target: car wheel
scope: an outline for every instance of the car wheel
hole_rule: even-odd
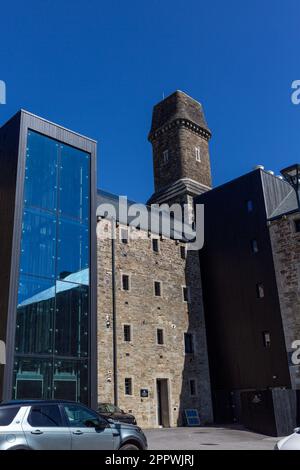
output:
[[[121,446],[119,450],[123,451],[124,450],[139,450],[139,448],[135,445],[131,443],[127,443],[129,444],[123,444],[125,445]]]

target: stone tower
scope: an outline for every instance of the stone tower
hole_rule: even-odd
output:
[[[211,174],[208,142],[212,134],[207,125],[201,104],[183,92],[178,90],[154,106],[151,129],[148,138],[153,148],[153,160],[154,170],[155,192],[149,200],[148,204],[157,203],[176,203],[193,205],[193,197],[211,189]]]

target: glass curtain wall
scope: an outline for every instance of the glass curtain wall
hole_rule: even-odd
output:
[[[15,343],[13,399],[45,399],[60,398],[88,402],[89,330],[90,226],[90,154],[61,143],[36,132],[29,130],[27,141],[22,230],[16,330]]]

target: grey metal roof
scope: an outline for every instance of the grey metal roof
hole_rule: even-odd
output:
[[[298,208],[296,196],[294,189],[291,189],[289,193],[286,196],[276,208],[270,216],[269,219],[273,219],[281,217],[284,215],[291,213],[296,212],[299,210]]]
[[[151,233],[166,236],[162,229],[164,222],[168,220],[170,215],[171,223],[170,238],[179,239],[185,241],[184,237],[181,233],[179,237],[175,233],[173,224],[175,220],[181,223],[181,219],[175,219],[174,214],[164,210],[160,211],[154,210],[151,206],[140,203],[141,206],[146,207],[148,213],[148,217],[146,221],[141,220],[141,224],[140,229],[148,231],[150,229]],[[100,207],[100,205],[108,204],[112,205],[115,210],[115,217],[117,222],[126,225],[131,223],[137,216],[136,214],[129,216],[126,214],[119,213],[119,196],[113,194],[99,189],[97,191],[97,216],[103,217],[104,206]],[[184,225],[184,231],[186,235],[193,234],[193,228],[189,225]],[[139,203],[127,199],[128,208],[133,205],[136,205],[136,209],[138,209]],[[160,229],[156,230],[155,224],[151,224],[152,220],[156,220],[159,228]],[[126,218],[123,218],[125,214]]]

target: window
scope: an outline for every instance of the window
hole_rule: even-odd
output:
[[[44,405],[32,406],[28,419],[28,423],[33,427],[59,427],[63,426],[60,410],[58,405],[52,404],[54,405]]]
[[[182,289],[183,301],[185,302],[189,302],[189,288],[185,286],[183,286]]]
[[[200,147],[195,147],[195,154],[196,160],[197,162],[201,162],[201,151]]]
[[[124,244],[128,244],[128,230],[126,229],[121,229],[121,243]]]
[[[188,333],[186,333],[184,334],[185,352],[187,354],[192,354],[194,353],[194,349],[193,338],[192,334]]]
[[[252,239],[254,240],[251,240],[251,248],[253,253],[257,253],[259,251],[258,248],[258,244],[256,239]]]
[[[263,332],[263,337],[264,347],[269,348],[271,344],[270,332],[266,331]]]
[[[180,252],[181,258],[185,260],[186,258],[186,247],[184,246],[180,246]]]
[[[155,296],[161,296],[161,282],[159,281],[155,281],[154,284],[154,290]]]
[[[163,151],[163,162],[166,163],[168,162],[169,158],[169,152],[170,151],[167,150]]]
[[[157,329],[157,344],[159,345],[163,345],[164,343],[164,333],[163,329]]]
[[[152,238],[152,248],[154,252],[159,252],[159,240],[156,238]]]
[[[123,274],[122,275],[122,289],[125,291],[129,291],[130,286],[129,283],[129,275]]]
[[[257,296],[257,298],[263,298],[265,296],[264,291],[264,285],[262,283],[258,283],[256,286]]]
[[[125,395],[132,395],[132,379],[130,378],[125,378]]]
[[[8,407],[6,408],[0,408],[0,426],[7,426],[11,424],[20,409],[20,407]]]
[[[294,222],[295,224],[295,230],[298,234],[300,231],[300,219],[296,219]]]
[[[254,207],[253,205],[253,201],[252,200],[248,200],[247,203],[247,210],[248,212],[252,212]]]
[[[125,325],[124,326],[124,341],[126,342],[130,342],[131,340],[131,325],[127,325],[129,324]]]
[[[101,423],[105,423],[97,413],[83,406],[75,404],[68,404],[63,406],[70,426],[78,428],[86,427],[90,428],[100,424]]]
[[[189,383],[190,396],[196,396],[197,394],[196,380],[195,379],[191,379],[190,378]]]

